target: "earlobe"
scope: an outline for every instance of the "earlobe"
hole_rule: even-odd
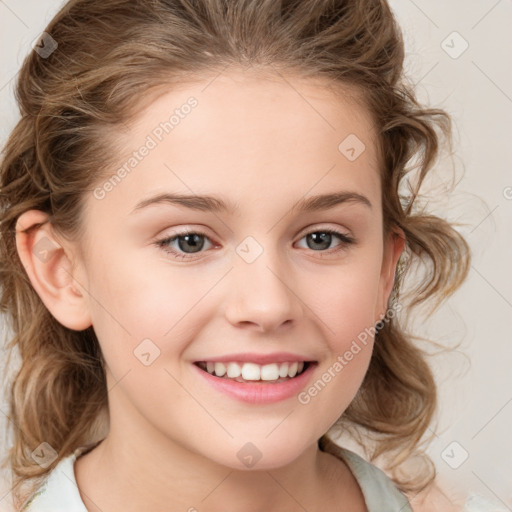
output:
[[[69,252],[62,242],[56,235],[46,213],[38,210],[30,210],[25,212],[18,218],[16,226],[16,246],[21,261],[33,287],[51,314],[64,326],[73,330],[83,330],[92,325],[86,294],[81,291],[81,284],[77,282],[73,273],[73,265],[69,256]]]

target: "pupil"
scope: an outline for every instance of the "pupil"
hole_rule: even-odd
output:
[[[187,249],[182,242],[182,240],[185,240],[187,245],[188,244],[199,251],[204,245],[204,241],[201,235],[195,234],[190,234],[181,236],[178,240],[178,244],[181,250],[188,253]],[[202,240],[203,243],[198,243],[198,240]],[[193,252],[195,251],[190,251]]]
[[[329,247],[330,246],[332,234],[330,233],[321,232],[317,232],[309,235],[308,236],[308,241],[312,239],[314,243],[319,244],[317,243],[323,244],[321,248],[325,249]]]

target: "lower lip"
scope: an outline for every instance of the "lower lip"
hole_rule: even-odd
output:
[[[217,377],[212,375],[193,364],[193,366],[206,381],[216,389],[240,401],[256,404],[269,404],[279,402],[290,398],[299,394],[305,386],[317,364],[318,363],[309,363],[308,367],[299,376],[277,383],[267,383],[260,381],[252,383],[243,383],[228,379]]]

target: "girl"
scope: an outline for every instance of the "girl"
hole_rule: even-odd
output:
[[[10,412],[13,440],[6,462],[12,470],[15,509],[35,511],[304,510],[411,511],[408,499],[433,481],[436,472],[427,464],[419,474],[401,474],[402,463],[416,454],[437,406],[435,384],[424,356],[398,322],[404,303],[398,292],[403,274],[420,262],[427,268],[407,307],[447,296],[459,286],[468,272],[468,244],[446,221],[415,209],[420,185],[437,158],[439,134],[450,137],[450,118],[441,110],[422,108],[403,78],[403,41],[387,3],[379,0],[100,0],[71,0],[57,13],[21,70],[16,89],[22,116],[6,144],[1,167],[1,305],[14,333],[8,348],[21,356],[10,386]],[[333,442],[335,431],[350,434],[363,446],[370,462],[381,457],[387,474],[354,452]]]

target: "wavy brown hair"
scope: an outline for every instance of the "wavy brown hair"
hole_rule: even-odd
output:
[[[406,236],[406,260],[404,276],[413,261],[425,267],[424,277],[413,291],[412,306],[433,299],[437,304],[458,288],[466,276],[470,258],[467,243],[447,221],[414,208],[422,181],[438,160],[441,139],[450,142],[451,120],[444,110],[421,107],[403,72],[404,48],[401,32],[386,1],[372,0],[70,0],[44,29],[59,45],[46,59],[32,50],[21,67],[15,91],[21,115],[6,144],[1,163],[0,257],[1,308],[13,333],[7,345],[11,354],[17,352],[20,359],[9,385],[10,416],[13,439],[6,461],[12,471],[15,496],[23,484],[41,480],[58,462],[76,448],[99,437],[108,422],[108,398],[101,351],[92,326],[80,332],[67,329],[51,315],[31,285],[15,248],[15,224],[21,213],[34,208],[46,212],[56,230],[72,241],[80,238],[84,200],[111,170],[116,154],[111,135],[166,87],[222,72],[228,67],[257,67],[271,72],[326,79],[324,83],[359,90],[364,107],[372,114],[378,136],[385,232],[400,228]],[[394,317],[378,331],[369,368],[359,392],[337,424],[363,434],[362,442],[372,439],[370,458],[392,453],[385,466],[403,492],[423,489],[436,475],[432,464],[418,476],[402,478],[393,473],[404,459],[419,453],[419,444],[435,415],[436,387],[424,353]],[[58,458],[46,469],[35,463],[30,454],[41,442],[48,442],[58,453]],[[405,192],[398,190],[412,171],[416,178]],[[319,441],[320,449],[328,448],[330,441],[326,433]]]

